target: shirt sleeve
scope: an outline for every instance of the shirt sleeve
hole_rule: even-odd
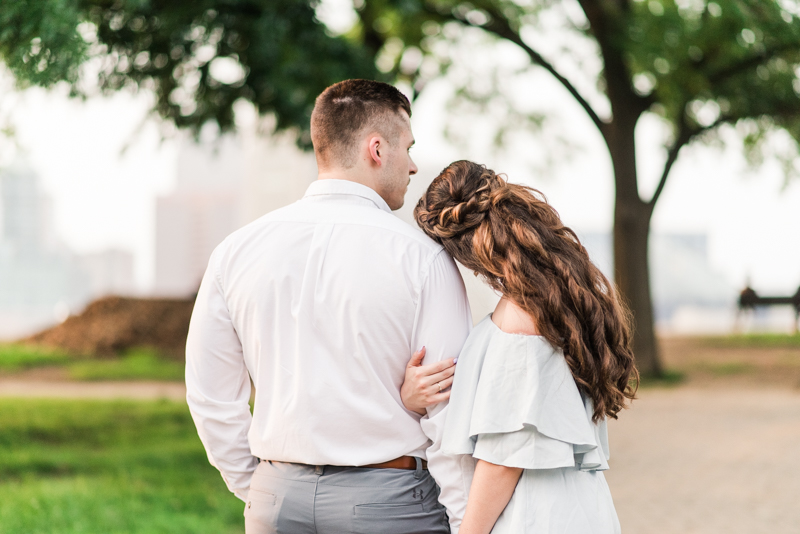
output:
[[[426,356],[423,363],[428,364],[458,356],[472,326],[470,309],[463,281],[453,259],[443,249],[432,262],[421,291],[412,343],[415,348],[426,346]],[[441,449],[444,424],[447,413],[447,401],[427,408],[427,413],[420,422],[423,431],[432,443],[426,451],[429,470],[440,488],[439,502],[447,508],[452,534],[457,534],[464,514],[474,463],[470,455],[455,456],[444,454]]]
[[[259,461],[252,455],[247,436],[251,423],[249,403],[251,388],[249,376],[243,357],[242,346],[231,320],[218,274],[219,247],[212,256],[201,284],[191,318],[186,348],[186,369],[187,403],[211,464],[219,470],[228,488],[241,500],[246,500],[252,475]]]

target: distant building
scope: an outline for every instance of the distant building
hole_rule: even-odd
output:
[[[649,261],[651,268],[650,277],[656,323],[662,331],[698,331],[731,330],[735,316],[735,303],[738,293],[719,273],[715,272],[708,260],[707,236],[703,234],[653,234],[650,239]],[[607,233],[578,233],[593,262],[613,281],[613,259],[611,235]],[[690,315],[692,324],[687,324],[682,318]]]
[[[280,136],[264,137],[246,130],[236,136],[227,136],[215,141],[197,143],[189,139],[185,140],[179,152],[175,190],[170,195],[159,198],[156,203],[156,261],[154,293],[163,296],[190,296],[197,291],[212,251],[225,237],[240,227],[271,211],[300,199],[307,187],[316,177],[316,167],[313,156],[299,150],[289,138]]]
[[[252,132],[242,135],[242,145],[244,160],[244,177],[242,207],[243,223],[248,223],[257,219],[267,213],[301,199],[309,185],[317,179],[317,166],[313,153],[301,151],[296,145],[292,137],[287,135],[265,137]]]
[[[130,251],[116,249],[109,249],[98,252],[81,255],[77,257],[78,263],[89,279],[89,292],[92,299],[110,295],[130,295],[136,293],[133,274],[134,256]]]
[[[19,163],[0,174],[0,240],[17,257],[35,256],[40,253],[45,241],[50,219],[51,207],[48,199],[40,192],[37,176],[28,168]]]
[[[126,287],[129,292],[132,287],[132,255],[121,251],[94,254],[81,259],[56,240],[52,220],[51,202],[40,190],[37,176],[25,165],[18,163],[0,173],[0,339],[20,337],[64,319],[71,312],[82,308],[93,296],[110,293]]]
[[[36,328],[54,322],[56,311],[81,305],[88,286],[87,277],[74,262],[69,252],[52,241],[49,201],[40,192],[36,175],[23,165],[18,164],[0,174],[0,337],[7,337],[29,332]]]

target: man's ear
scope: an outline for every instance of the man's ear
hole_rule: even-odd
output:
[[[382,158],[383,140],[377,135],[370,138],[368,144],[368,148],[369,152],[372,162],[378,166],[382,166]]]

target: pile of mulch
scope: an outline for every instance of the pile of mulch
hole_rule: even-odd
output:
[[[71,316],[61,324],[27,338],[23,342],[61,349],[70,353],[81,355],[110,356],[135,347],[150,347],[167,356],[178,359],[183,359],[191,312],[194,304],[194,300],[132,298],[111,296],[94,301],[79,315]]]

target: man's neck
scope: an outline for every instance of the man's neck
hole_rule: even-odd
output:
[[[372,177],[355,169],[347,169],[345,170],[337,169],[335,170],[329,170],[319,171],[318,176],[318,180],[342,180],[354,182],[368,187],[376,191]]]

